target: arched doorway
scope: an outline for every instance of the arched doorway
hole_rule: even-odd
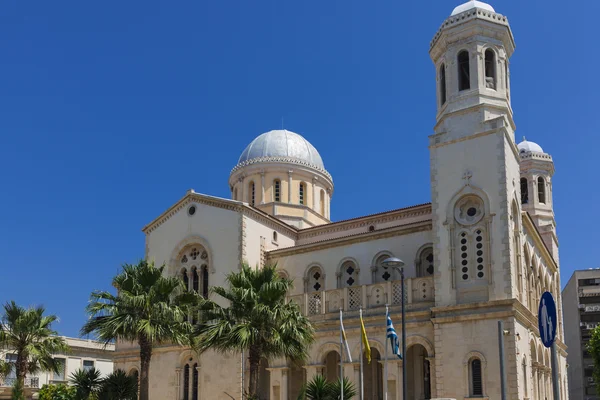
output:
[[[263,358],[260,362],[259,366],[258,389],[259,398],[262,400],[270,400],[270,373],[267,368],[269,367],[268,360]]]
[[[339,368],[340,359],[339,354],[335,351],[331,351],[325,356],[324,363],[325,367],[323,373],[324,377],[329,381],[333,382],[338,380],[340,375],[339,372]]]
[[[379,351],[375,348],[371,346],[371,363],[369,364],[365,355],[363,353],[363,371],[364,393],[365,399],[383,399],[383,367],[381,363],[381,357]]]
[[[425,347],[419,344],[411,345],[407,350],[406,364],[407,372],[407,391],[408,399],[422,400],[431,398],[430,369],[429,361],[427,359],[428,355]]]

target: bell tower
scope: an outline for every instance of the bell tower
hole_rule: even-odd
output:
[[[515,128],[510,99],[509,60],[515,49],[514,39],[506,17],[498,13],[488,4],[478,1],[469,1],[454,9],[435,35],[430,46],[430,55],[435,67],[437,94],[436,124],[429,143],[435,256],[436,264],[436,305],[440,306],[512,298],[516,298],[516,273],[511,265],[512,238],[515,234],[515,221],[520,221],[521,206],[519,195],[519,154],[514,139]]]

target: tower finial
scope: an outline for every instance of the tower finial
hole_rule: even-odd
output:
[[[524,135],[523,137],[523,141],[526,142],[526,139]]]

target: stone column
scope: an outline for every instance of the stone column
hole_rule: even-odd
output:
[[[176,373],[176,382],[175,399],[173,400],[179,400],[180,396],[181,386],[181,368],[177,368],[175,369]]]
[[[265,174],[264,170],[261,170],[260,175],[261,173],[261,200],[260,204],[264,204],[265,202]]]
[[[352,381],[354,383],[356,390],[358,394],[357,397],[360,398],[360,364],[361,363],[357,362],[352,364],[352,365],[354,369],[354,375]]]
[[[292,176],[293,172],[294,171],[290,170],[288,172],[288,203],[291,203],[292,195]]]
[[[281,382],[281,400],[288,400],[288,386],[289,368],[281,368],[281,373],[282,377]]]
[[[283,400],[281,387],[282,385],[282,376],[280,368],[267,368],[270,374],[270,399],[275,400]]]
[[[429,382],[431,390],[431,397],[434,398],[438,397],[437,394],[436,380],[435,367],[435,358],[433,357],[426,357],[426,358],[429,362],[430,382]]]
[[[306,382],[310,382],[316,375],[322,375],[322,370],[324,366],[325,365],[316,364],[318,365],[307,365],[303,366],[306,372]]]
[[[244,178],[242,177],[241,176],[238,180],[240,188],[240,196],[239,200],[237,198],[236,200],[240,201],[244,202],[245,200],[245,191]]]
[[[317,211],[316,202],[316,192],[315,185],[318,179],[317,177],[314,177],[312,181],[312,191],[311,189],[312,197],[312,209],[315,211]]]

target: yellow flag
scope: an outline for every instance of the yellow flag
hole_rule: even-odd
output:
[[[366,331],[362,317],[362,310],[360,310],[361,335],[363,346],[364,351],[369,364],[370,364],[371,360],[371,350],[367,337]]]

